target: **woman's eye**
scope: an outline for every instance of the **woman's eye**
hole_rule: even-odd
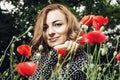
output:
[[[55,27],[58,27],[62,25],[61,23],[57,23],[56,25],[55,23]]]

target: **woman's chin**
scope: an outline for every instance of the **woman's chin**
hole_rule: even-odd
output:
[[[53,43],[55,44],[50,44],[49,46],[54,48],[54,47],[59,45],[63,43]]]

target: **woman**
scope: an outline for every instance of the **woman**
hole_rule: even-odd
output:
[[[77,36],[79,32],[79,28],[77,20],[75,16],[64,6],[60,4],[51,4],[42,9],[40,13],[38,14],[35,26],[34,33],[32,41],[33,48],[35,51],[34,55],[33,56],[33,60],[34,62],[38,62],[38,68],[33,76],[32,76],[28,79],[35,80],[42,80],[40,79],[47,80],[57,80],[60,78],[58,77],[53,77],[51,78],[52,71],[54,71],[56,65],[58,60],[58,56],[56,52],[56,50],[62,48],[66,48],[68,53],[72,48],[73,51],[71,52],[76,52],[74,58],[71,63],[69,69],[67,69],[67,66],[68,62],[65,63],[62,67],[62,69],[59,74],[61,74],[62,78],[62,80],[84,80],[85,78],[85,74],[81,71],[82,65],[83,67],[85,63],[86,65],[88,61],[88,57],[86,53],[81,49],[79,44],[75,42]],[[39,49],[38,51],[38,47],[41,45],[43,45],[43,50],[41,54],[41,58],[39,60],[37,56]],[[64,74],[68,73],[68,75],[67,76]],[[50,51],[52,51],[51,55],[50,52]]]

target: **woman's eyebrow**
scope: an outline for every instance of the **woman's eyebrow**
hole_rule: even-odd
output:
[[[52,22],[53,24],[59,21],[63,21],[61,20],[56,20]]]
[[[54,24],[59,21],[63,21],[61,20],[56,20],[51,23]],[[47,26],[49,24],[45,23],[44,22],[43,26]]]

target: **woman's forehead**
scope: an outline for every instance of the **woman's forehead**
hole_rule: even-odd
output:
[[[66,21],[65,15],[58,9],[50,11],[49,11],[46,17],[46,23],[51,23],[57,21]]]

